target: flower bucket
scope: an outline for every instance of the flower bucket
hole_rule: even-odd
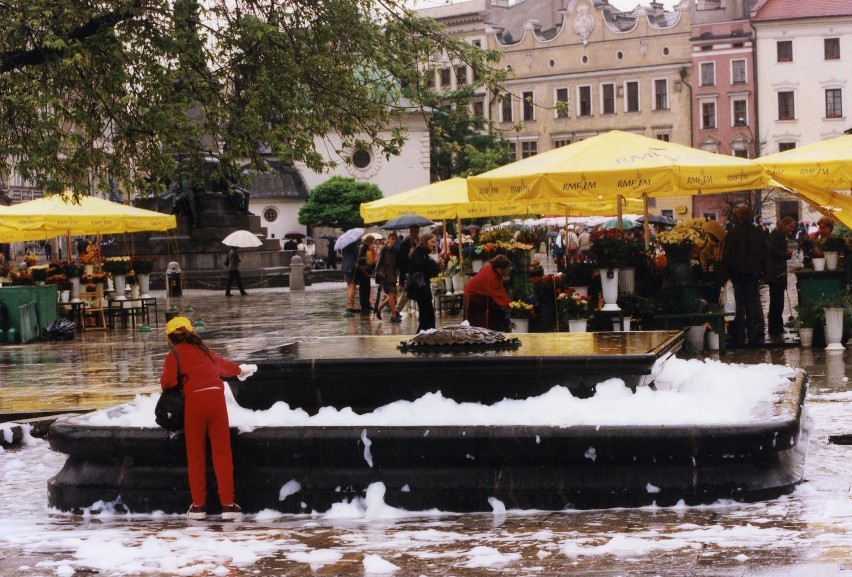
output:
[[[450,295],[454,294],[453,291],[453,282],[452,277],[448,277],[444,279],[445,291],[446,294]]]
[[[512,333],[529,333],[529,319],[511,319],[512,329]]]
[[[623,317],[623,332],[630,332],[631,328],[631,317]],[[618,318],[613,318],[612,324],[614,332],[621,332],[622,330],[621,326],[621,322]]]
[[[569,332],[574,333],[582,333],[587,332],[587,327],[588,319],[569,319],[568,322],[569,328]]]
[[[705,338],[706,328],[703,324],[689,327],[686,332],[686,338],[689,345],[693,350],[700,353],[703,352]]]
[[[840,307],[834,307],[830,308],[825,308],[826,327],[825,332],[827,346],[825,350],[843,350],[842,338],[843,328],[843,315],[844,309]]]
[[[71,286],[71,290],[70,294],[71,298],[70,302],[77,303],[81,302],[80,295],[80,277],[73,277],[69,279]]]
[[[139,286],[138,284],[132,284],[130,288],[130,297],[133,299],[138,299],[140,291]]]
[[[126,286],[126,282],[125,275],[117,274],[112,276],[115,289],[115,300],[126,300],[126,294],[125,296]]]
[[[70,290],[63,290],[59,292],[60,300],[61,303],[68,303],[70,299]]]
[[[720,338],[719,334],[712,330],[706,332],[706,345],[708,350],[713,351],[718,351],[720,346]]]
[[[453,288],[456,293],[462,293],[464,288],[463,285],[461,273],[458,273],[452,276]]]
[[[607,311],[618,311],[622,309],[617,305],[618,289],[619,269],[600,269],[600,274],[604,303],[602,310]]]
[[[825,263],[826,259],[823,257],[818,257],[816,258],[812,258],[813,267],[814,271],[821,271],[825,270]]]
[[[589,287],[587,286],[573,286],[568,288],[573,288],[578,295],[583,296],[589,296]]]
[[[813,343],[814,330],[811,326],[806,328],[800,328],[799,331],[800,346],[803,348],[810,348]]]
[[[838,265],[839,253],[834,251],[827,251],[824,253],[825,263],[825,268],[828,270],[836,270]]]
[[[620,294],[633,294],[635,291],[635,267],[631,267],[627,268],[619,268],[619,277],[618,286]]]
[[[150,280],[150,274],[139,274],[138,277],[139,290],[141,298],[152,298],[149,292]]]

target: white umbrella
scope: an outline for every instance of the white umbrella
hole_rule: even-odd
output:
[[[357,227],[346,231],[335,241],[334,250],[341,250],[347,246],[360,240],[366,229]]]
[[[263,241],[258,238],[257,235],[247,230],[238,230],[225,237],[222,241],[223,245],[247,248],[259,247],[263,245]]]

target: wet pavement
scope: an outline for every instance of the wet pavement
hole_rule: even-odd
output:
[[[731,351],[721,360],[734,363],[769,363],[803,367],[811,377],[807,406],[811,430],[805,482],[790,496],[754,504],[720,503],[712,506],[591,511],[517,512],[486,514],[422,514],[394,519],[343,519],[320,516],[248,517],[241,522],[192,524],[179,517],[117,516],[93,519],[51,512],[46,508],[46,482],[61,466],[65,457],[50,452],[42,442],[0,453],[0,472],[5,494],[20,498],[0,500],[0,576],[69,574],[65,567],[77,567],[77,574],[296,575],[363,575],[381,573],[367,560],[375,554],[398,567],[394,575],[483,575],[487,574],[625,576],[675,575],[755,577],[852,575],[852,506],[848,467],[852,446],[829,444],[828,436],[852,433],[848,379],[850,355],[786,346]],[[167,348],[163,334],[164,314],[170,304],[206,325],[200,331],[208,345],[232,360],[299,336],[399,335],[401,339],[413,334],[417,321],[410,315],[400,325],[360,315],[344,316],[345,288],[341,282],[308,287],[304,292],[248,286],[249,296],[227,298],[219,292],[191,290],[170,301],[157,291],[159,326],[146,333],[129,328],[81,333],[75,341],[0,346],[0,412],[81,410],[109,407],[155,391],[160,369]],[[174,569],[127,562],[124,569],[98,569],[97,562],[84,563],[74,543],[87,540],[134,550],[155,539],[166,544],[175,532],[203,543],[258,542],[255,559],[238,563],[195,562]],[[298,552],[335,551],[334,562],[305,561]],[[461,317],[445,313],[437,318],[439,325],[457,323]]]

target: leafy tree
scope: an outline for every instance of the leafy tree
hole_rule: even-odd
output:
[[[312,191],[307,201],[299,211],[298,221],[302,224],[308,226],[327,226],[345,229],[365,225],[360,215],[360,204],[384,198],[377,185],[345,177],[335,176],[327,181],[315,187]]]
[[[359,146],[371,145],[387,155],[397,154],[406,136],[396,120],[410,105],[420,105],[427,86],[422,64],[433,54],[447,54],[456,64],[469,64],[484,81],[497,83],[504,73],[490,67],[499,57],[450,35],[436,22],[415,17],[402,0],[13,0],[0,2],[0,156],[0,177],[12,169],[50,193],[69,187],[86,191],[91,181],[106,191],[108,175],[141,194],[160,193],[181,167],[198,172],[204,160],[213,157],[221,177],[235,182],[242,167],[265,170],[264,152],[287,162],[301,161],[317,172],[332,165],[320,152],[330,145],[321,138],[329,133],[341,136],[343,157]]]
[[[444,94],[432,93],[427,100],[434,111],[429,124],[431,153],[431,181],[445,180],[455,176],[464,177],[481,173],[506,164],[509,160],[504,141],[484,117],[472,115],[471,104],[480,84],[463,87],[451,93]]]

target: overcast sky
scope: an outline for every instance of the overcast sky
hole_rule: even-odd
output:
[[[609,3],[613,6],[621,10],[631,10],[636,6],[640,4],[649,5],[651,0],[609,0]],[[454,0],[427,0],[410,0],[410,3],[414,5],[415,8],[422,8],[433,7],[447,4],[448,3],[454,3]],[[663,0],[663,3],[666,9],[670,9],[673,5],[677,4],[679,0]]]

